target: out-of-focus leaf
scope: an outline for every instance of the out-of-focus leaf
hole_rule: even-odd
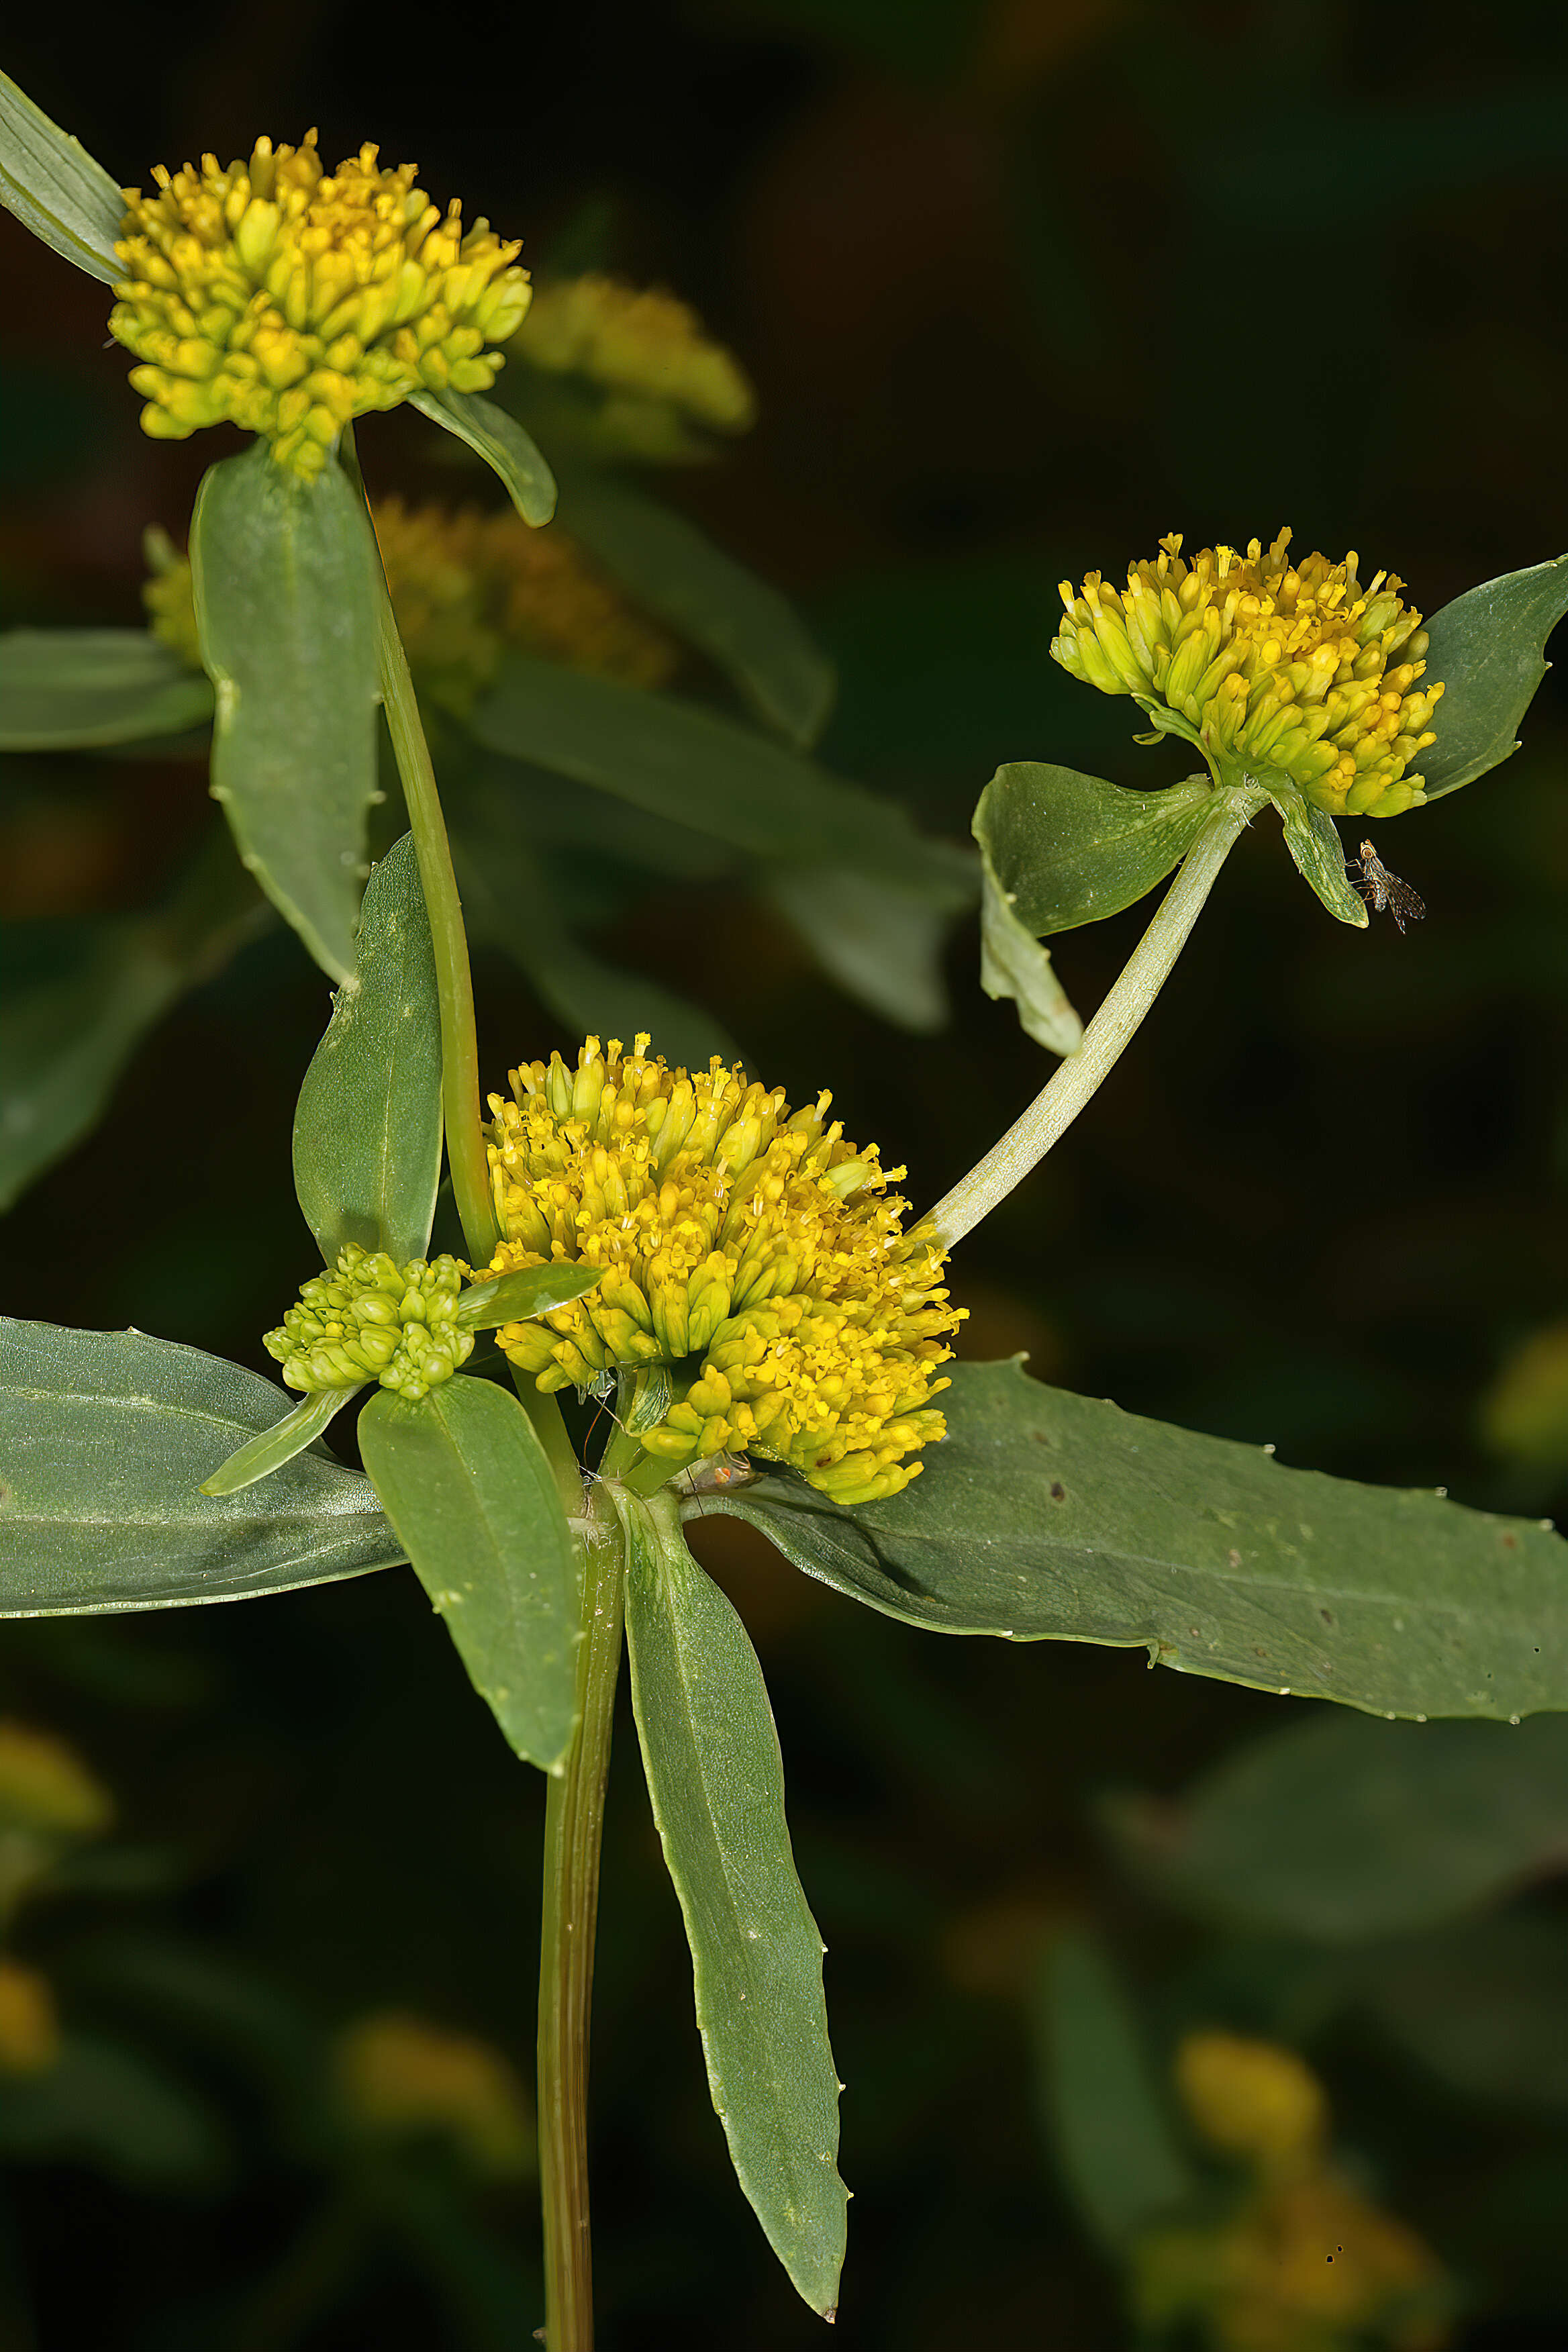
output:
[[[0,938],[0,1212],[10,1206],[30,1182],[96,1126],[131,1055],[153,1026],[180,996],[212,974],[273,918],[235,858],[226,828],[216,824],[211,840],[163,904],[147,914],[7,925]]]
[[[122,192],[101,165],[36,106],[9,77],[0,73],[0,202],[35,236],[58,254],[100,281],[112,286],[124,273],[114,248],[126,213]]]
[[[724,1596],[691,1559],[668,1501],[650,1506],[625,1499],[629,1549],[626,1617],[634,1706],[653,1810],[692,1952],[697,2011],[712,2095],[741,2186],[796,2289],[814,2311],[833,2316],[845,2251],[847,2193],[837,2173],[838,2093],[823,1993],[823,1942],[798,1883],[787,1829],[780,1749],[760,1665],[741,1622]]]
[[[990,865],[1000,894],[1025,931],[1035,940],[1106,918],[1136,902],[1175,868],[1191,847],[1214,803],[1207,778],[1194,778],[1156,793],[1139,793],[1058,765],[1018,761],[1002,765],[979,798],[973,830]]]
[[[8,2074],[0,2102],[0,2156],[8,2162],[77,2163],[134,2189],[191,2187],[209,2181],[224,2163],[226,2148],[218,2119],[188,2084],[132,2050],[96,2036],[68,2037],[55,2065],[28,2075]]]
[[[767,894],[805,941],[825,971],[848,993],[890,1022],[915,1034],[932,1034],[945,1025],[951,1014],[941,961],[951,916],[923,896],[873,882],[862,876],[827,868],[787,867],[774,872]]]
[[[1064,2182],[1097,2240],[1114,2252],[1194,2193],[1194,2186],[1147,2062],[1134,2014],[1097,1939],[1076,1930],[1058,1937],[1043,1962],[1033,2002],[1039,2095],[1046,2128]]]
[[[981,928],[981,985],[993,1001],[1015,1001],[1023,1030],[1046,1050],[1064,1056],[1076,1051],[1082,1041],[1082,1024],[1054,971],[1049,952],[1018,919],[1009,897],[997,881],[989,856],[983,851],[983,889]]]
[[[21,1616],[113,1612],[235,1600],[349,1577],[400,1563],[405,1557],[364,1477],[316,1454],[300,1454],[259,1486],[215,1500],[197,1492],[200,1483],[249,1435],[274,1425],[290,1401],[270,1382],[218,1359],[134,1331],[97,1332],[0,1320],[0,1615]]]
[[[1568,1546],[1544,1524],[1465,1509],[1429,1492],[1373,1487],[1278,1465],[1266,1451],[1128,1415],[1110,1403],[1050,1389],[1027,1378],[1017,1361],[956,1365],[942,1402],[950,1434],[923,1455],[924,1473],[903,1493],[851,1509],[835,1506],[796,1476],[780,1475],[701,1496],[702,1507],[750,1519],[798,1567],[888,1614],[938,1631],[1147,1647],[1152,1662],[1297,1696],[1323,1696],[1386,1715],[1510,1717],[1568,1706]]]
[[[1296,866],[1329,911],[1344,924],[1364,929],[1369,920],[1367,906],[1348,881],[1342,844],[1332,817],[1310,803],[1288,780],[1267,772],[1258,779],[1268,790],[1280,816],[1287,847]]]
[[[1565,1989],[1568,1985],[1568,1926],[1560,1916],[1526,1913],[1472,1921],[1366,1953],[1355,1967],[1350,1989],[1392,2041],[1465,2097],[1560,2116],[1568,2111],[1568,2035],[1563,2030]]]
[[[206,678],[194,675],[172,650],[145,631],[131,629],[55,630],[18,629],[0,635],[0,751],[12,751],[97,747],[177,736],[209,723],[213,709],[212,689]]]
[[[1481,583],[1445,606],[1427,625],[1426,680],[1442,681],[1446,689],[1430,721],[1436,741],[1415,762],[1424,777],[1427,803],[1458,790],[1500,763],[1519,748],[1517,730],[1548,668],[1543,646],[1568,606],[1568,555]]]
[[[921,837],[901,807],[831,775],[783,744],[693,704],[511,653],[503,656],[493,688],[476,702],[468,721],[479,741],[508,755],[553,769],[761,857],[848,868],[925,892],[939,905],[962,906],[973,889],[969,859],[947,845]]]
[[[503,408],[479,396],[451,391],[415,393],[410,404],[472,448],[497,475],[521,517],[532,527],[550,522],[556,507],[556,483],[543,455],[521,424]]]
[[[293,1128],[293,1167],[299,1203],[329,1266],[347,1243],[386,1253],[400,1265],[425,1253],[431,1231],[442,1150],[440,1019],[434,957],[412,835],[405,834],[374,869],[363,902],[354,974],[335,994],[331,1019],[301,1086]]]
[[[778,592],[714,545],[690,520],[612,476],[582,472],[567,478],[562,521],[647,609],[656,614],[730,676],[765,721],[804,750],[816,740],[831,708],[836,683],[833,665],[816,645],[796,612]]]
[[[1351,1716],[1315,1716],[1256,1741],[1205,1775],[1175,1802],[1118,1800],[1110,1815],[1118,1840],[1170,1899],[1241,1927],[1334,1944],[1377,1938],[1445,1922],[1542,1872],[1568,1867],[1568,1716],[1542,1714],[1517,1727],[1482,1723],[1390,1724]]]
[[[228,815],[243,860],[329,975],[342,983],[354,971],[354,936],[364,864],[366,812],[376,792],[375,554],[367,517],[341,467],[331,463],[310,482],[278,465],[260,438],[248,452],[209,467],[198,491],[189,542],[202,654],[216,691],[212,789]]]
[[[280,1423],[247,1442],[204,1481],[200,1491],[210,1497],[236,1493],[267,1476],[321,1439],[335,1415],[360,1392],[357,1388],[314,1392],[302,1398]]]
[[[466,1330],[492,1329],[509,1322],[533,1319],[596,1288],[605,1269],[590,1265],[559,1263],[521,1269],[465,1288],[458,1301],[456,1320]]]
[[[517,1754],[548,1770],[557,1762],[570,1741],[575,1715],[574,1653],[580,1626],[576,1553],[549,1465],[526,1412],[510,1391],[459,1373],[414,1405],[380,1390],[360,1416],[359,1444],[366,1469],[437,1613],[443,1616],[467,1671]]]

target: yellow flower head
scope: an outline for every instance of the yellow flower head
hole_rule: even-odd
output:
[[[116,251],[124,266],[110,331],[142,361],[130,381],[148,399],[142,424],[153,437],[180,438],[223,419],[268,437],[279,462],[307,477],[319,472],[342,427],[359,414],[395,406],[416,390],[484,392],[503,362],[496,346],[515,332],[530,300],[527,272],[513,266],[520,245],[497,239],[482,219],[465,236],[457,202],[443,215],[415,184],[416,165],[383,170],[371,144],[325,175],[311,131],[299,149],[258,140],[247,162],[154,170],[155,194],[126,191],[127,214]]]
[[[637,289],[605,275],[590,274],[542,287],[513,346],[531,365],[550,373],[582,375],[620,402],[620,408],[605,422],[625,425],[633,445],[638,440],[639,410],[647,404],[662,404],[716,432],[744,433],[755,420],[756,400],[752,386],[731,354],[707,335],[692,310],[668,291]],[[654,420],[649,416],[642,425],[658,440]]]
[[[1222,545],[1184,561],[1180,533],[1166,537],[1158,558],[1131,565],[1122,592],[1090,572],[1079,592],[1060,586],[1066,615],[1050,652],[1065,668],[1104,691],[1151,699],[1193,728],[1216,767],[1283,771],[1313,803],[1332,814],[1393,815],[1423,801],[1422,778],[1406,768],[1436,738],[1427,724],[1444,687],[1421,687],[1427,642],[1418,613],[1402,604],[1400,579],[1380,572],[1363,586],[1354,551],[1337,565],[1317,552],[1297,565],[1287,555],[1291,533],[1286,529],[1267,551],[1254,539],[1245,553]]]
[[[495,2177],[516,2177],[531,2170],[534,2136],[530,2100],[506,2057],[490,2044],[409,2013],[390,2011],[362,2019],[340,2034],[334,2054],[339,2095],[350,2116],[363,2131],[393,2137],[439,2131],[456,2141],[481,2170]]]
[[[340,1253],[334,1268],[306,1282],[280,1327],[264,1336],[264,1344],[282,1367],[286,1385],[307,1393],[355,1389],[373,1381],[415,1402],[452,1376],[472,1350],[474,1338],[455,1319],[464,1268],[449,1255],[397,1265],[385,1253],[369,1253],[351,1243]]]
[[[0,2074],[23,2075],[47,2072],[57,2062],[60,2053],[60,2030],[55,1997],[47,1980],[33,1969],[9,1958],[0,1958]]]
[[[0,1833],[18,1830],[55,1836],[94,1836],[108,1827],[113,1816],[113,1801],[72,1748],[62,1740],[11,1719],[0,1720]]]
[[[588,1385],[612,1368],[668,1367],[671,1402],[642,1444],[675,1466],[730,1449],[785,1462],[836,1501],[856,1503],[899,1492],[921,1468],[906,1457],[946,1433],[931,1399],[949,1383],[933,1376],[960,1318],[940,1284],[944,1254],[926,1228],[902,1231],[903,1201],[889,1194],[875,1147],[858,1152],[826,1118],[829,1095],[792,1115],[781,1089],[769,1091],[718,1061],[696,1076],[649,1056],[645,1034],[631,1055],[590,1037],[571,1071],[558,1055],[511,1073],[512,1100],[492,1095],[491,1167],[502,1240],[492,1273],[563,1260],[605,1265],[606,1276],[592,1295],[499,1334],[501,1349],[545,1391]]]
[[[1174,2065],[1177,2090],[1196,2128],[1215,2147],[1269,2169],[1289,2168],[1316,2158],[1327,2135],[1328,2107],[1321,2084],[1295,2052],[1278,2044],[1215,2030],[1187,2033],[1179,2046]]]

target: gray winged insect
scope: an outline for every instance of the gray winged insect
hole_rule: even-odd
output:
[[[1370,841],[1362,841],[1359,860],[1348,860],[1347,870],[1355,881],[1355,887],[1373,912],[1390,911],[1401,934],[1405,932],[1407,921],[1424,919],[1426,910],[1424,901],[1411,887],[1385,866]],[[1359,879],[1355,879],[1354,870],[1359,864]]]

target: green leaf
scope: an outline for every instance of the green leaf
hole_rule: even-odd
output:
[[[361,1391],[356,1387],[318,1392],[303,1397],[282,1421],[246,1443],[203,1482],[199,1491],[207,1496],[216,1496],[237,1492],[269,1475],[321,1439],[334,1416]]]
[[[439,1177],[442,1139],[440,1021],[434,957],[412,835],[405,834],[373,870],[363,901],[355,976],[336,992],[328,1025],[300,1087],[293,1129],[293,1165],[299,1204],[330,1266],[346,1243],[385,1252],[399,1265],[423,1255],[428,1244]]]
[[[213,836],[163,903],[146,914],[7,925],[0,934],[0,1211],[5,1210],[36,1178],[88,1134],[103,1115],[121,1075],[142,1038],[180,996],[215,972],[272,917],[236,860],[226,827],[215,824]]]
[[[1563,2034],[1563,1990],[1568,1981],[1568,1931],[1560,1914],[1521,1914],[1474,1920],[1368,1952],[1354,1969],[1350,1988],[1383,2034],[1464,2098],[1559,2116],[1568,2110],[1568,2037]]]
[[[1333,1945],[1369,1940],[1443,1924],[1559,1865],[1568,1850],[1568,1716],[1542,1714],[1518,1727],[1473,1723],[1393,1724],[1338,1714],[1311,1717],[1252,1743],[1204,1775],[1177,1800],[1118,1801],[1109,1814],[1118,1843],[1169,1899],[1234,1926]]]
[[[521,424],[507,411],[480,396],[450,391],[416,393],[410,404],[473,449],[497,475],[523,520],[535,528],[548,523],[556,511],[556,483],[543,455]]]
[[[697,2011],[712,2095],[741,2186],[796,2289],[815,2311],[832,2318],[845,2250],[847,2194],[837,2172],[838,2086],[829,2042],[822,1979],[823,1944],[795,1873],[785,1818],[781,1754],[760,1666],[739,1617],[688,1553],[668,1496],[645,1506],[623,1492],[616,1496],[630,1538],[626,1622],[633,1701],[655,1819],[685,1920],[693,1962]]]
[[[375,557],[368,520],[344,473],[333,463],[309,483],[276,463],[261,439],[247,453],[209,467],[198,491],[189,542],[202,654],[217,695],[211,788],[228,815],[243,860],[322,968],[340,983],[354,973],[353,936],[364,864],[366,812],[376,793]]]
[[[1027,761],[1003,764],[982,794],[973,819],[973,834],[990,862],[999,889],[1026,932],[1037,939],[1104,919],[1135,903],[1175,868],[1194,841],[1213,806],[1213,789],[1206,778],[1193,778],[1157,793],[1139,793],[1060,766]]]
[[[983,890],[981,929],[981,986],[994,1001],[1016,1001],[1023,1030],[1046,1050],[1064,1056],[1077,1051],[1082,1040],[1082,1024],[1055,973],[1048,950],[1018,921],[1010,898],[997,880],[988,853],[983,850]]]
[[[1328,814],[1310,803],[1295,786],[1274,772],[1262,772],[1256,780],[1268,791],[1281,819],[1286,844],[1295,865],[1328,910],[1344,924],[1364,929],[1369,920],[1367,906],[1348,881],[1343,848],[1336,825]]]
[[[1546,640],[1568,606],[1568,555],[1479,584],[1444,607],[1427,625],[1426,680],[1442,681],[1446,690],[1432,717],[1436,743],[1417,760],[1428,803],[1458,789],[1493,769],[1518,749],[1517,730],[1549,667],[1542,653]]]
[[[106,2038],[69,2034],[54,2065],[35,2074],[9,2071],[0,2111],[0,2158],[9,2165],[32,2162],[78,2165],[135,2189],[211,2187],[222,2175],[229,2153],[219,2118],[195,2091],[167,2069]]]
[[[0,751],[14,751],[94,747],[177,736],[209,724],[213,709],[212,689],[206,678],[194,675],[172,650],[146,632],[130,629],[53,630],[16,629],[0,635]]]
[[[716,547],[689,520],[611,476],[584,472],[567,478],[562,511],[563,524],[613,573],[638,604],[658,615],[733,680],[764,721],[804,750],[816,741],[831,709],[836,683],[833,665],[813,640],[794,608],[776,590]]]
[[[763,858],[846,867],[925,891],[937,904],[962,907],[973,889],[969,859],[949,845],[922,839],[901,807],[842,781],[760,733],[679,698],[637,689],[514,653],[503,654],[496,683],[473,707],[468,722],[478,740],[498,751],[541,764]]]
[[[89,275],[110,286],[123,277],[123,267],[113,250],[126,214],[122,192],[100,163],[38,109],[10,78],[0,72],[0,201],[35,236]]]
[[[1196,2185],[1180,2148],[1144,2053],[1135,2017],[1097,1938],[1071,1930],[1056,1938],[1042,1967],[1033,2002],[1040,2099],[1047,2128],[1064,2182],[1094,2236],[1110,2252],[1120,2252],[1163,2215],[1193,2197]]]
[[[358,1431],[361,1456],[437,1612],[443,1615],[465,1667],[517,1755],[547,1769],[556,1765],[571,1740],[575,1715],[574,1654],[579,1635],[579,1576],[573,1539],[542,1447],[516,1396],[490,1382],[458,1373],[415,1405],[379,1390],[361,1415]]]
[[[199,1495],[198,1486],[247,1438],[274,1425],[289,1399],[270,1382],[218,1359],[137,1332],[97,1332],[0,1320],[0,1614],[16,1616],[115,1612],[234,1600],[345,1578],[399,1563],[405,1557],[365,1478],[315,1454],[301,1454],[260,1486],[215,1501]]]
[[[946,1440],[923,1454],[924,1473],[900,1495],[845,1510],[791,1475],[703,1496],[701,1507],[750,1519],[799,1568],[887,1614],[939,1631],[1148,1648],[1152,1663],[1298,1696],[1322,1696],[1387,1715],[1511,1717],[1568,1706],[1568,1547],[1546,1524],[1466,1509],[1429,1492],[1373,1487],[1278,1465],[1264,1450],[1175,1429],[1031,1381],[1017,1361],[953,1366]]]
[[[461,1328],[473,1331],[495,1328],[509,1322],[533,1319],[596,1288],[604,1275],[604,1266],[563,1262],[521,1269],[465,1288],[457,1303],[456,1318]]]
[[[946,1025],[951,1013],[941,963],[951,916],[921,895],[874,882],[862,876],[825,867],[786,867],[773,874],[767,894],[803,940],[825,971],[848,994],[896,1025],[916,1034],[933,1034]]]

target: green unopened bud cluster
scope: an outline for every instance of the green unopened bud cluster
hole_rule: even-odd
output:
[[[334,1268],[307,1282],[281,1325],[264,1338],[268,1351],[280,1362],[285,1384],[305,1393],[353,1389],[374,1381],[413,1402],[452,1376],[471,1352],[474,1338],[456,1319],[464,1270],[456,1259],[445,1255],[429,1263],[416,1259],[399,1267],[389,1255],[349,1244],[340,1254]]]

